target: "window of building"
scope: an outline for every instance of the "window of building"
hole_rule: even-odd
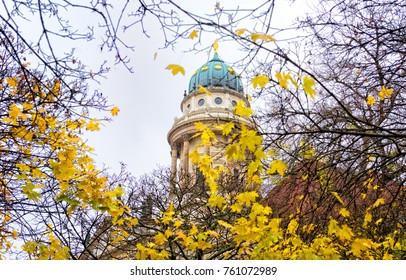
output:
[[[220,97],[216,97],[214,100],[214,102],[218,105],[220,105],[222,103],[222,99]]]
[[[205,102],[205,100],[204,99],[200,99],[198,102],[198,106],[203,106]]]
[[[232,100],[232,105],[234,108],[237,104],[238,103],[234,100]]]

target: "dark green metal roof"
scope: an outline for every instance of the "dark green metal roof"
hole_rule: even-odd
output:
[[[189,82],[189,93],[193,91],[198,89],[198,85],[205,87],[209,87],[211,86],[228,88],[236,91],[242,93],[243,91],[242,83],[240,77],[235,72],[233,68],[226,64],[219,57],[217,53],[215,53],[213,59],[208,62],[195,71]]]

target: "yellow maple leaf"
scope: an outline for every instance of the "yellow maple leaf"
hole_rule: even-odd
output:
[[[171,64],[166,67],[167,70],[171,70],[172,71],[172,75],[177,75],[178,73],[182,73],[180,74],[185,75],[185,71],[183,67],[179,65],[175,64]]]
[[[12,231],[12,235],[11,233],[13,239],[15,240],[16,238],[17,240],[18,234],[17,232],[14,228]]]
[[[60,93],[61,85],[60,81],[58,80],[56,80],[52,88],[52,93],[55,97],[56,96]]]
[[[365,228],[367,227],[368,223],[372,221],[372,214],[370,212],[366,212],[364,219],[363,226]]]
[[[248,206],[252,205],[250,204],[254,202],[255,202],[256,198],[258,197],[258,193],[255,191],[251,191],[249,192],[244,192],[237,195],[236,198],[239,204],[244,205],[242,204],[246,204]]]
[[[252,115],[253,113],[252,109],[246,106],[246,104],[241,100],[240,99],[235,107],[234,105],[234,110],[235,114],[236,114],[243,117],[248,117]]]
[[[192,223],[192,227],[189,232],[191,236],[192,235],[196,235],[199,231],[195,224],[192,222],[191,225]]]
[[[282,72],[282,73],[277,71],[275,75],[275,76],[278,80],[280,86],[285,89],[288,89],[288,84],[289,80],[296,88],[298,88],[298,84],[292,77],[290,73],[291,72]]]
[[[176,220],[174,223],[174,227],[179,228],[183,223],[183,221],[181,220]]]
[[[331,192],[336,199],[343,205],[344,205],[344,202],[343,201],[337,192]]]
[[[275,173],[276,171],[279,175],[283,176],[285,172],[288,168],[286,164],[281,160],[273,160],[270,165],[268,170],[268,174],[270,175]]]
[[[384,86],[382,86],[381,90],[378,94],[378,95],[380,98],[380,100],[384,100],[385,98],[389,98],[392,94],[393,93],[393,89],[388,89]]]
[[[212,96],[212,94],[208,89],[204,87],[199,84],[198,85],[199,92],[204,93],[210,96]]]
[[[345,208],[341,208],[339,212],[341,216],[342,215],[344,217],[348,217],[350,216],[350,212]]]
[[[10,78],[9,76],[8,78],[7,76],[6,81],[12,88],[16,88],[17,86],[17,78],[15,77]]]
[[[314,87],[315,83],[315,80],[309,76],[307,75],[303,77],[303,88],[306,94],[312,98],[313,100],[316,93],[316,92],[313,87]]]
[[[86,125],[86,130],[92,131],[96,131],[100,130],[99,124],[99,120],[95,119],[93,119],[89,121]]]
[[[296,219],[294,219],[290,221],[287,228],[287,232],[290,234],[295,234],[299,224],[298,223]]]
[[[240,213],[243,207],[242,204],[238,203],[235,203],[230,206],[232,207],[230,207],[233,212],[235,212]]]
[[[190,39],[194,39],[194,38],[198,37],[198,30],[196,29],[190,33],[189,37]]]
[[[197,150],[198,149],[194,149],[189,155],[189,157],[191,160],[193,164],[197,164],[198,163],[200,159],[200,155]]]
[[[259,86],[262,88],[264,88],[267,83],[268,85],[269,81],[269,77],[265,75],[259,75],[254,78],[253,78],[251,82],[252,82],[254,88],[257,88]]]
[[[116,106],[114,107],[110,110],[110,111],[112,115],[113,116],[117,116],[120,111],[120,109]]]
[[[256,42],[257,40],[261,40],[265,42],[272,41],[270,42],[275,41],[274,37],[270,35],[258,33],[253,33],[252,35],[251,33],[251,38],[253,42]]]
[[[235,127],[234,122],[230,121],[232,122],[229,122],[225,124],[218,126],[218,128],[222,129],[222,135],[227,136],[229,135],[234,128]]]
[[[376,200],[372,206],[372,208],[375,208],[385,203],[385,202],[384,198],[380,198]]]
[[[217,195],[212,194],[208,200],[207,205],[207,206],[211,206],[215,208],[217,207],[220,208],[226,203],[225,198]]]
[[[242,35],[249,30],[245,29],[244,27],[243,29],[239,29],[235,31],[235,33],[237,36],[241,36]]]
[[[366,104],[369,106],[371,106],[375,104],[375,100],[374,96],[370,95],[369,95],[366,100]]]
[[[155,242],[157,245],[161,245],[164,244],[167,240],[166,236],[162,233],[161,232],[159,233],[156,235],[155,234],[154,240],[155,238]]]

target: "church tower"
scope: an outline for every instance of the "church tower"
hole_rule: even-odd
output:
[[[198,146],[198,154],[209,154],[213,159],[213,167],[226,164],[224,153],[225,145],[215,145],[208,147],[199,147],[200,137],[192,137],[198,132],[195,127],[195,122],[200,122],[210,127],[213,131],[220,142],[227,143],[227,139],[222,136],[221,130],[214,127],[231,121],[238,122],[245,122],[251,127],[249,120],[235,115],[233,107],[236,106],[238,101],[243,101],[249,108],[249,102],[244,94],[241,80],[233,68],[220,59],[216,51],[214,57],[195,71],[190,79],[189,86],[180,105],[182,116],[175,119],[174,123],[168,134],[167,138],[171,149],[171,174],[172,178],[176,178],[180,174],[196,174],[197,170],[189,158],[190,153]],[[200,86],[206,89],[212,93],[208,94],[203,90],[199,90]]]

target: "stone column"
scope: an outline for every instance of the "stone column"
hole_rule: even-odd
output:
[[[174,143],[171,147],[171,170],[170,168],[171,176],[171,180],[174,180],[176,176],[177,170],[177,161],[178,151],[176,143]]]
[[[182,153],[181,168],[183,172],[187,173],[189,170],[188,171],[189,163],[189,139],[190,139],[189,135],[185,135],[184,137],[183,135],[183,148]]]

